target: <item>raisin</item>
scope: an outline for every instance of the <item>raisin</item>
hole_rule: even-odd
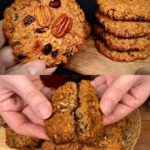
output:
[[[22,53],[21,53],[16,57],[20,60],[21,60],[27,57]]]
[[[51,52],[51,54],[52,58],[56,58],[58,54],[58,51],[55,51]]]
[[[35,21],[35,18],[32,16],[29,15],[25,17],[24,20],[24,24],[25,26],[29,25]]]
[[[17,46],[17,45],[21,45],[21,44],[19,41],[15,41],[15,42],[11,44],[12,49],[13,48]]]
[[[50,43],[46,45],[45,45],[43,49],[44,56],[45,55],[49,55],[52,49],[52,45]]]
[[[61,5],[61,1],[59,0],[53,0],[55,1],[51,1],[49,4],[50,7],[55,8],[59,8]]]
[[[44,33],[45,32],[44,28],[38,28],[34,31],[37,33]]]

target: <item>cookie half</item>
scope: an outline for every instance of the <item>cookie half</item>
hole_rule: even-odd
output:
[[[137,21],[139,22],[129,21],[131,22],[127,21],[116,21],[109,18],[108,17],[101,14],[99,13],[101,12],[96,12],[96,16],[97,20],[100,24],[102,26],[106,29],[105,30],[113,34],[118,37],[130,38],[133,37],[141,37],[146,36],[150,34],[150,22],[145,22]]]
[[[76,139],[75,128],[75,123],[74,112],[77,106],[77,87],[76,83],[72,82],[67,82],[66,84],[58,88],[54,94],[51,100],[51,102],[53,110],[53,114],[49,119],[45,120],[45,128],[48,135],[56,144],[65,144],[71,142],[72,142]]]
[[[94,31],[96,35],[104,41],[108,48],[113,49],[111,50],[126,51],[142,51],[148,48],[149,46],[150,48],[150,35],[146,36],[147,37],[133,38],[129,38],[131,39],[125,38],[119,38],[113,35],[108,33],[101,27],[97,25],[94,25]]]
[[[84,80],[80,82],[79,86],[78,95],[79,105],[76,110],[75,115],[76,113],[76,131],[79,141],[83,143],[92,143],[96,141],[96,139],[101,137],[103,133],[102,116],[99,105],[100,102],[97,96],[94,88],[90,83],[90,81],[86,81]]]
[[[96,47],[100,53],[101,53],[110,59],[114,60],[115,61],[134,62],[132,61],[138,60],[142,60],[148,58],[150,55],[150,48],[146,49],[143,51],[134,51],[122,52],[111,50],[106,47],[104,43],[99,40],[96,40],[95,43],[96,43]]]
[[[15,56],[18,61],[24,63],[35,60],[43,60],[49,67],[57,65],[61,63],[67,63],[68,57],[78,52],[78,47],[82,45],[86,40],[90,32],[90,28],[88,24],[85,19],[85,15],[78,5],[75,0],[61,0],[57,1],[47,0],[42,0],[38,1],[32,0],[16,0],[10,7],[6,9],[4,16],[4,32],[13,50]]]
[[[150,0],[117,0],[97,0],[98,6],[99,4],[99,9],[101,13],[115,20],[121,20],[126,21],[124,20],[131,21],[150,21]]]

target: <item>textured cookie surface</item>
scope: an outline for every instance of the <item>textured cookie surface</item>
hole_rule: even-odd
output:
[[[17,134],[11,129],[8,127],[6,127],[6,143],[9,147],[13,148],[22,149],[20,150],[25,150],[29,149],[31,150],[39,147],[41,143],[41,140],[36,138],[28,137],[30,136],[25,136]]]
[[[69,56],[74,55],[78,51],[78,47],[84,43],[90,31],[90,28],[85,19],[84,13],[83,12],[75,1],[76,0],[54,0],[56,1],[50,0],[16,0],[10,7],[6,9],[4,16],[4,32],[6,36],[9,40],[9,42],[14,51],[14,54],[19,61],[25,63],[34,60],[42,60],[46,62],[47,66],[54,66],[61,63],[66,63]]]
[[[150,21],[150,0],[119,0],[97,0],[98,5],[99,3],[99,8],[101,12],[102,13],[107,16],[108,16],[113,19],[120,20],[125,20],[146,21]]]
[[[76,138],[75,129],[75,121],[73,113],[74,110],[77,106],[77,86],[75,83],[71,82],[67,82],[65,85],[57,89],[52,98],[51,102],[53,110],[53,114],[52,117],[51,117],[45,121],[45,125],[46,131],[48,135],[55,143],[59,144],[71,142]]]
[[[102,120],[102,116],[100,110],[99,104],[99,100],[97,96],[96,95],[94,88],[91,86],[90,82],[84,80],[80,82],[79,87],[78,95],[79,105],[75,112],[76,114],[77,119],[76,120],[77,127],[76,128],[78,137],[80,142],[87,143],[89,143],[95,140],[96,137],[100,137],[102,134],[103,129]]]
[[[142,51],[136,51],[122,52],[111,50],[107,48],[104,44],[104,43],[99,40],[96,40],[96,47],[100,53],[101,53],[107,57],[111,59],[116,61],[120,61],[131,62],[137,60],[142,60],[148,58],[150,55],[150,48],[147,49]]]
[[[72,82],[68,82],[64,85],[58,88],[54,94],[51,101],[53,112],[52,116],[49,119],[45,120],[45,125],[46,131],[48,135],[53,141],[54,143],[59,144],[64,144],[72,142],[77,142],[85,144],[86,143],[90,143],[94,142],[101,137],[103,132],[102,117],[102,113],[100,112],[99,101],[93,86],[89,83],[91,82],[89,81],[84,80],[80,82],[78,87],[76,83]]]
[[[129,21],[131,22],[125,21],[116,21],[109,18],[103,15],[98,12],[96,12],[96,17],[101,26],[102,26],[106,29],[105,30],[119,37],[124,37],[128,38],[133,37],[140,37],[145,36],[150,34],[150,22],[144,22],[138,21],[140,22]]]
[[[41,150],[80,150],[82,146],[80,144],[76,143],[72,143],[57,145],[55,144],[51,141],[45,141],[42,145]]]
[[[94,26],[94,31],[96,35],[104,41],[108,48],[113,49],[111,50],[126,51],[131,51],[136,50],[141,51],[147,49],[149,46],[150,48],[150,35],[146,36],[147,37],[133,38],[128,39],[126,38],[119,38],[111,34],[107,33],[106,34],[106,30],[105,32],[104,29],[97,25]]]

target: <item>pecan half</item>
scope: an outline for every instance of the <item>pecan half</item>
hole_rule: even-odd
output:
[[[69,33],[73,25],[73,19],[72,18],[67,16],[66,14],[63,14],[59,16],[54,23],[52,27],[52,33],[56,38],[60,38],[64,37],[67,33]]]
[[[38,5],[35,9],[35,14],[38,24],[43,27],[48,27],[51,23],[52,18],[50,8],[48,6],[44,5]]]

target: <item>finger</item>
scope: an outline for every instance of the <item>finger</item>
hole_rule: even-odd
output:
[[[17,112],[5,112],[1,113],[1,114],[6,123],[17,133],[23,135],[35,137],[42,139],[46,139],[47,140],[49,139],[46,134],[44,129],[43,126],[36,124],[30,123],[27,118],[23,115]]]
[[[46,119],[50,116],[52,112],[52,108],[49,101],[48,100],[44,95],[43,93],[38,90],[37,89],[34,85],[29,79],[27,76],[4,76],[3,80],[4,80],[3,86],[4,84],[5,86],[5,88],[9,89],[16,93],[23,99],[25,103],[31,107],[37,116],[38,116],[42,119]]]
[[[44,125],[44,121],[37,116],[31,108],[27,106],[28,107],[24,108],[24,110],[22,112],[30,121],[36,124]]]
[[[54,91],[47,87],[43,87],[41,90],[41,91],[49,100],[51,98],[54,92]]]
[[[100,87],[102,85],[106,83],[106,79],[105,76],[100,76],[98,77],[92,81],[91,82],[91,83],[94,87],[96,89]]]
[[[133,88],[129,91],[130,92],[126,94],[123,98],[121,102],[128,106],[128,107],[137,108],[143,104],[148,98],[150,94],[150,85],[145,83],[146,84],[142,84]],[[142,91],[144,92],[141,92]]]
[[[18,75],[42,75],[44,74],[46,70],[46,66],[44,62],[42,61],[32,61],[34,62],[29,62],[29,63],[22,65],[24,64],[20,64],[13,67],[7,70],[6,74],[16,75],[20,74]]]
[[[0,101],[0,112],[9,111],[21,111],[24,105],[23,104],[19,97],[15,95],[12,96],[6,99]]]
[[[97,95],[100,99],[101,97],[108,87],[108,86],[104,84],[102,85],[98,88],[96,90]]]
[[[103,113],[106,115],[110,114],[114,109],[119,102],[123,97],[131,88],[134,84],[135,83],[142,77],[139,76],[129,75],[127,76],[121,76],[116,79],[109,87],[105,92],[102,97],[101,100],[100,106]]]
[[[130,114],[134,109],[123,104],[119,103],[112,113],[108,115],[104,115],[103,118],[103,125],[107,125],[112,124],[119,121]]]
[[[57,67],[53,67],[53,68],[46,69],[46,72],[45,70],[44,75],[51,75],[56,71]]]
[[[0,48],[4,45],[5,41],[5,37],[3,31],[3,21],[1,19],[0,24]]]

